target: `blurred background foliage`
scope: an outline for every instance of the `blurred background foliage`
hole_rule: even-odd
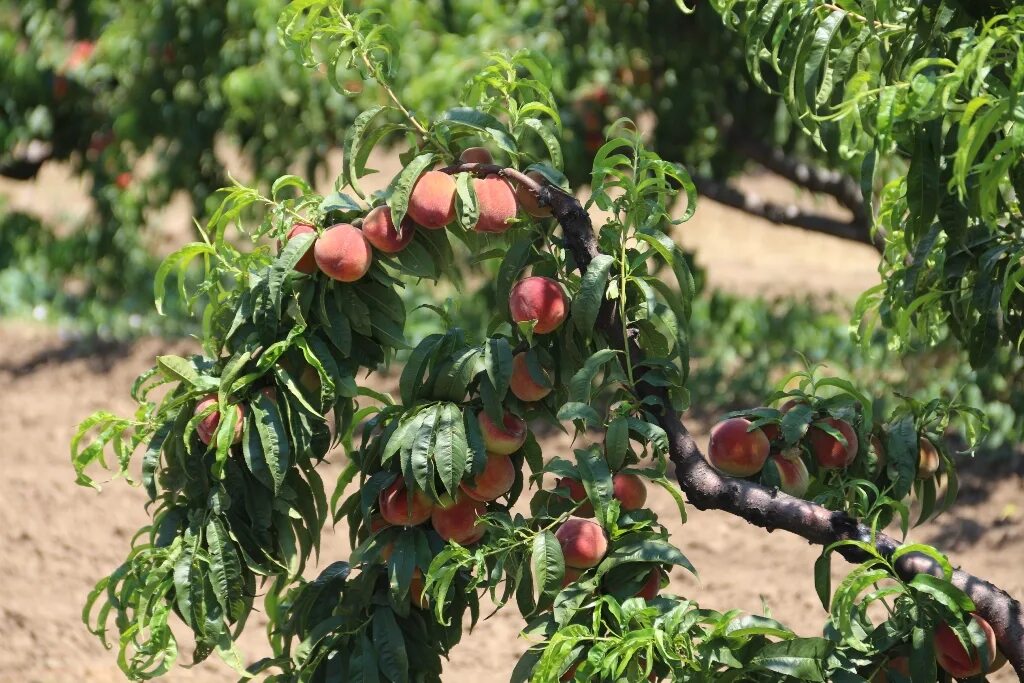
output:
[[[181,310],[172,303],[165,318],[154,315],[151,281],[159,257],[149,225],[155,214],[180,197],[202,223],[216,189],[227,185],[228,159],[238,162],[243,180],[265,183],[290,169],[327,182],[328,157],[340,148],[345,129],[363,107],[382,102],[385,94],[347,73],[338,76],[355,95],[347,99],[332,90],[323,72],[304,69],[278,41],[277,21],[285,0],[137,0],[25,0],[0,6],[0,176],[15,182],[34,180],[47,164],[64,164],[92,198],[87,214],[72,225],[59,217],[61,197],[33,212],[0,207],[0,316],[55,320],[78,335],[125,338],[140,334],[181,334],[191,329]],[[709,6],[685,16],[674,3],[639,0],[369,0],[347,6],[382,9],[402,41],[394,80],[404,102],[429,117],[438,113],[492,50],[532,49],[551,61],[554,95],[563,106],[565,170],[573,186],[585,185],[606,124],[623,115],[642,121],[658,154],[687,164],[704,195],[762,217],[871,243],[853,163],[821,150],[792,121],[784,101],[756,87],[748,74],[742,41]],[[848,309],[815,299],[770,301],[705,289],[693,316],[692,347],[699,355],[690,384],[695,408],[710,414],[729,407],[755,404],[781,376],[805,361],[825,363],[883,397],[895,389],[913,395],[961,395],[972,405],[985,408],[993,424],[993,447],[1024,432],[1024,396],[1019,389],[1022,365],[1017,354],[1000,350],[998,361],[974,372],[952,342],[892,352],[880,336],[859,344],[850,335]],[[831,195],[849,214],[848,220],[817,216],[792,207],[753,203],[728,181],[757,164],[808,190]],[[483,297],[465,297],[456,308],[465,326],[483,325],[489,304]],[[906,170],[900,159],[880,159],[876,178],[879,186]],[[413,315],[409,337],[418,339],[435,324],[429,315]],[[409,289],[410,304],[421,303],[426,291]]]

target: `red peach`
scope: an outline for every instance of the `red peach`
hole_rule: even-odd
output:
[[[200,439],[205,444],[209,446],[214,439],[220,424],[220,410],[214,410],[196,424],[196,431]],[[234,404],[237,416],[232,443],[236,444],[241,442],[245,412],[243,407],[239,404]],[[216,395],[212,394],[207,396],[197,403],[194,412],[195,416],[203,413],[207,408],[218,404],[218,399]]]
[[[657,597],[660,590],[661,571],[657,568],[653,568],[650,572],[646,581],[641,588],[635,595],[646,600],[652,600]]]
[[[477,178],[472,181],[474,190],[476,194],[479,210],[478,220],[475,228],[476,232],[495,233],[503,233],[510,227],[508,222],[515,218],[517,211],[517,206],[515,194],[507,181],[500,177],[493,175],[482,179]]]
[[[478,522],[477,518],[486,512],[485,505],[467,496],[461,496],[452,504],[445,507],[435,507],[431,516],[431,521],[435,530],[443,539],[457,542],[463,546],[473,544],[481,538],[486,530],[486,526]]]
[[[484,470],[474,478],[471,484],[465,481],[460,484],[461,490],[471,499],[482,502],[494,500],[510,490],[515,480],[515,467],[507,454],[489,453]]]
[[[919,458],[916,476],[919,479],[928,479],[935,475],[939,468],[940,463],[940,459],[938,451],[936,447],[930,439],[922,435],[919,438]]]
[[[743,477],[750,476],[760,471],[768,457],[770,449],[769,441],[760,429],[749,430],[752,423],[745,418],[735,417],[720,422],[712,429],[708,452],[708,458],[713,466],[723,472],[732,476]]]
[[[527,435],[527,429],[525,421],[508,411],[504,414],[502,427],[497,427],[485,411],[481,411],[478,415],[478,422],[482,433],[485,446],[487,451],[494,454],[510,454],[518,450],[525,443]]]
[[[428,171],[419,178],[410,195],[408,205],[407,213],[417,224],[428,229],[442,229],[455,218],[455,203],[456,184],[451,175],[440,171]]]
[[[812,451],[821,469],[837,469],[844,468],[851,464],[856,457],[859,447],[858,437],[851,426],[845,421],[830,417],[821,421],[842,434],[846,441],[845,445],[833,436],[812,424],[808,430],[807,437]]]
[[[564,569],[564,573],[562,583],[562,588],[566,588],[569,584],[574,583],[583,575],[583,570],[567,566]]]
[[[429,605],[428,597],[424,595],[425,584],[423,574],[419,568],[415,568],[410,582],[409,591],[409,598],[411,606],[421,609],[427,609]]]
[[[983,658],[974,646],[970,644],[970,653],[962,644],[953,630],[948,624],[942,623],[937,628],[934,635],[934,647],[939,665],[955,678],[965,678],[977,675],[983,670]],[[987,661],[994,662],[997,651],[997,645],[994,631],[988,622],[976,614],[971,613],[971,617],[982,629],[986,637]]]
[[[525,402],[533,402],[545,398],[553,389],[549,386],[545,387],[538,383],[530,373],[527,362],[527,357],[525,351],[514,355],[512,372],[509,381],[509,388],[516,397]],[[549,380],[548,374],[544,372],[545,378]]]
[[[808,470],[802,458],[797,455],[792,459],[780,454],[771,456],[770,461],[777,469],[781,483],[779,487],[783,492],[795,497],[803,497],[809,489],[810,479]]]
[[[889,672],[898,672],[908,679],[910,678],[909,661],[908,657],[904,656],[899,656],[888,661],[886,665],[873,676],[871,683],[890,683],[889,678]]]
[[[369,243],[381,252],[388,254],[395,254],[405,249],[414,237],[415,223],[407,216],[402,222],[402,233],[400,237],[392,220],[390,208],[382,205],[371,210],[364,219],[362,227],[363,233]]]
[[[594,521],[579,518],[571,517],[558,528],[555,535],[561,546],[566,566],[578,569],[587,569],[597,566],[607,553],[608,541],[604,529]]]
[[[516,199],[525,212],[532,216],[542,218],[552,216],[552,210],[550,206],[541,206],[536,195],[524,185],[518,185],[516,193]],[[529,171],[525,175],[543,185],[548,183],[547,179],[540,173],[536,171]]]
[[[309,248],[306,253],[302,256],[295,266],[295,270],[307,274],[311,274],[315,272],[317,268],[314,252],[314,243],[311,243]],[[297,235],[316,232],[313,226],[305,223],[295,223],[287,234],[286,240],[289,241]],[[278,241],[278,248],[281,249],[282,245],[281,241]]]
[[[422,491],[414,490],[410,501],[409,493],[402,478],[398,477],[389,487],[380,493],[378,502],[382,518],[390,524],[397,526],[413,526],[423,523],[429,519],[433,510],[433,503]]]
[[[314,244],[314,255],[317,266],[330,278],[343,282],[354,282],[363,277],[369,270],[372,260],[372,249],[363,232],[349,224],[337,224],[327,229]]]
[[[620,501],[621,509],[627,511],[637,510],[643,508],[646,502],[647,496],[646,486],[641,478],[635,474],[619,473],[613,476],[613,496]]]
[[[471,147],[462,152],[459,159],[463,163],[493,164],[493,158],[489,150],[483,147]]]
[[[576,503],[587,501],[576,510],[575,514],[580,517],[589,518],[594,517],[594,510],[593,506],[587,499],[587,494],[582,482],[570,477],[562,477],[556,481],[556,488],[562,488],[567,489],[571,500]]]
[[[536,276],[521,279],[511,290],[509,300],[509,307],[512,319],[515,323],[536,321],[534,332],[538,334],[550,333],[559,327],[568,315],[568,300],[560,284],[551,278]]]

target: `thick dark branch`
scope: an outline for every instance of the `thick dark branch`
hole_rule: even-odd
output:
[[[819,214],[806,212],[795,205],[783,205],[761,199],[743,192],[728,184],[704,176],[695,176],[694,180],[699,193],[713,200],[777,224],[788,225],[841,238],[880,247],[872,242],[869,228],[854,221],[844,221]]]
[[[845,540],[872,542],[871,530],[850,516],[748,481],[723,476],[710,466],[673,408],[665,389],[641,383],[636,388],[641,397],[654,397],[661,407],[657,420],[670,438],[670,458],[675,465],[678,484],[697,509],[715,509],[728,512],[769,531],[780,529],[793,533],[817,545],[826,546]],[[1024,613],[1019,602],[993,584],[958,569],[951,580],[974,601],[978,613],[992,625],[1002,650],[1023,682],[1024,678]],[[566,244],[583,273],[599,251],[589,218],[574,197],[546,186],[535,191],[542,200],[550,205],[563,230]],[[614,306],[604,305],[597,325],[612,347],[628,352],[635,367],[646,360],[634,337],[625,340]],[[923,554],[909,553],[896,560],[895,568],[902,579],[909,580],[921,573],[941,575],[941,569],[935,561]],[[889,536],[878,534],[873,539],[875,547],[883,556],[890,557],[901,544]],[[837,551],[850,562],[858,563],[866,559],[863,553],[853,548],[842,548]]]

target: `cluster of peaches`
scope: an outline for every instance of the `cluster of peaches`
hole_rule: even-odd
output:
[[[343,282],[354,282],[366,275],[372,263],[373,249],[389,255],[397,254],[408,246],[418,229],[442,230],[455,220],[456,181],[453,175],[439,170],[430,170],[419,177],[409,196],[406,216],[399,230],[394,224],[390,208],[386,205],[377,206],[367,213],[359,227],[344,222],[331,226],[318,236],[313,245],[295,267],[298,271],[310,274],[318,269],[330,278]],[[551,216],[550,208],[540,205],[538,199],[525,187],[513,188],[509,181],[497,175],[489,175],[482,178],[472,178],[472,184],[478,204],[478,219],[474,227],[476,232],[501,234],[510,228],[520,207],[534,218]],[[461,163],[490,164],[493,158],[485,148],[468,148],[460,157]],[[293,226],[287,236],[288,240],[300,234],[317,232],[311,224],[299,223]],[[535,180],[544,181],[541,174],[531,170],[527,175]]]
[[[732,417],[720,422],[712,429],[707,458],[719,471],[734,477],[751,477],[761,473],[766,466],[776,468],[780,489],[791,496],[804,497],[810,485],[810,474],[802,456],[805,452],[813,458],[819,471],[837,470],[849,467],[855,460],[860,449],[859,437],[853,426],[844,420],[827,415],[810,423],[800,443],[788,447],[783,439],[779,423],[766,423],[756,427],[752,418]],[[941,461],[937,448],[928,437],[922,434],[918,438],[919,454],[916,476],[921,479],[932,477],[938,470]],[[885,467],[887,455],[879,434],[870,434],[870,446],[875,458],[874,466],[878,472]],[[778,410],[783,416],[802,402],[798,399],[790,399]]]

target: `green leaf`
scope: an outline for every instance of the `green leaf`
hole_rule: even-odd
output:
[[[392,183],[392,191],[388,199],[388,205],[394,226],[401,226],[406,215],[410,195],[418,180],[435,162],[435,155],[431,153],[425,153],[417,156],[405,166]]]
[[[629,425],[625,416],[618,416],[609,423],[605,436],[605,455],[608,465],[612,471],[619,471],[623,466],[628,448]]]
[[[391,609],[385,606],[379,606],[373,611],[372,622],[373,642],[378,655],[378,662],[381,673],[393,683],[406,683],[409,679],[409,661],[405,638],[399,626]]]
[[[509,382],[512,372],[513,356],[511,347],[506,337],[492,337],[487,340],[483,357],[484,367],[494,389],[498,400],[503,400],[508,390]]]
[[[460,128],[479,133],[492,140],[502,149],[511,154],[516,154],[518,150],[515,140],[504,125],[493,116],[477,109],[465,107],[458,107],[446,111],[440,118],[438,122],[449,128]]]
[[[768,670],[788,675],[800,680],[807,681],[823,682],[827,680],[826,672],[823,667],[823,663],[833,648],[833,644],[822,638],[797,638],[767,644],[751,658],[750,665],[756,669]]]
[[[467,468],[469,451],[461,412],[455,404],[447,403],[440,409],[433,455],[438,473],[444,486],[451,496],[455,497],[459,490],[459,485]]]
[[[610,270],[615,263],[615,259],[605,254],[599,254],[592,261],[582,278],[580,292],[572,302],[572,317],[577,330],[586,336],[593,335],[599,311],[605,296]]]
[[[546,530],[536,535],[534,539],[531,560],[534,578],[533,584],[537,590],[537,602],[541,603],[546,599],[552,599],[560,591],[565,570],[564,558],[559,542],[551,531]]]
[[[603,574],[615,567],[623,564],[636,562],[664,564],[670,564],[682,567],[696,575],[696,569],[680,550],[666,541],[656,538],[649,538],[644,540],[629,542],[612,549],[598,567],[598,573]]]

